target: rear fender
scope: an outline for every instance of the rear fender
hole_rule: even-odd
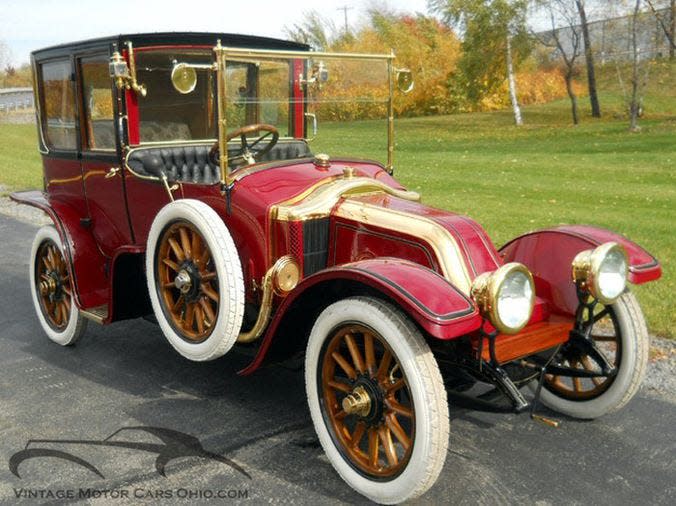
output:
[[[312,301],[319,307],[315,300],[323,295],[329,298],[322,305],[336,301],[325,295],[336,291],[332,289],[336,283],[350,283],[353,288],[363,287],[367,293],[376,294],[394,303],[431,336],[443,340],[450,340],[475,331],[482,325],[482,319],[474,303],[444,278],[428,268],[403,260],[392,258],[378,258],[351,263],[324,270],[307,278],[282,302],[264,336],[257,355],[252,363],[239,374],[247,375],[256,370],[263,362],[277,332],[286,326],[285,318],[295,303],[305,304],[304,300]],[[301,307],[301,317],[308,318],[308,314],[316,315],[311,310],[303,311]],[[357,295],[354,290],[349,290],[338,297]]]
[[[575,287],[571,275],[571,266],[574,256],[581,251],[594,248],[606,242],[613,241],[622,245],[626,250],[629,262],[628,279],[632,284],[641,284],[658,279],[661,275],[661,267],[656,258],[635,243],[623,236],[601,228],[582,225],[574,225],[536,231],[517,237],[502,247],[499,251],[505,262],[521,262],[529,268],[534,277],[537,295],[549,301],[553,312],[573,316],[578,303]]]
[[[86,309],[108,304],[110,298],[108,277],[106,272],[109,267],[108,259],[101,253],[91,232],[83,226],[80,215],[70,206],[62,201],[51,199],[42,192],[38,191],[25,191],[11,194],[11,199],[16,202],[38,208],[45,212],[52,220],[61,238],[64,248],[70,275],[74,285],[75,302],[80,309]]]

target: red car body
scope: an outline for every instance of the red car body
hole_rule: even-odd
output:
[[[159,178],[145,177],[129,165],[134,156],[158,153],[177,144],[151,145],[141,143],[138,89],[112,86],[115,127],[115,148],[105,151],[86,149],[87,127],[81,113],[76,115],[77,145],[69,150],[51,149],[45,139],[43,118],[39,127],[45,190],[14,193],[13,200],[42,209],[51,217],[64,246],[64,256],[73,286],[73,300],[84,316],[103,324],[152,314],[147,292],[144,264],[150,230],[158,213],[172,200],[192,199],[204,203],[216,213],[231,235],[240,258],[247,305],[261,312],[265,303],[264,279],[280,258],[291,257],[297,262],[301,276],[292,291],[272,295],[269,318],[263,324],[255,358],[240,374],[252,374],[268,357],[285,358],[302,349],[318,315],[330,304],[354,295],[374,297],[398,308],[414,323],[434,351],[452,343],[470,359],[486,360],[496,366],[511,363],[566,343],[580,313],[580,288],[571,280],[571,265],[579,253],[613,241],[623,247],[627,256],[629,281],[638,285],[661,277],[658,260],[625,237],[596,227],[576,225],[530,232],[497,249],[481,226],[471,218],[424,205],[392,176],[390,168],[374,161],[336,157],[328,161],[311,156],[258,162],[232,171],[227,189],[222,180],[197,183],[179,179],[168,182],[175,188],[168,190]],[[117,50],[130,66],[129,40],[139,55],[160,48],[212,50],[217,39],[230,47],[285,51],[308,51],[305,45],[262,38],[213,34],[156,34],[121,36],[46,49],[32,54],[39,108],[45,109],[42,65],[56,59],[68,61],[73,68],[78,111],[84,108],[81,61],[94,53],[110,58]],[[471,291],[479,275],[493,272],[510,262],[520,262],[532,273],[536,295],[528,325],[512,335],[497,333]],[[307,134],[301,79],[291,84],[290,137],[301,140]],[[293,61],[293,72],[303,71],[302,61]],[[490,350],[483,342],[492,335]]]

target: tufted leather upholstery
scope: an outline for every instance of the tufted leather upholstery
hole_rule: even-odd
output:
[[[170,181],[180,181],[201,184],[212,184],[219,181],[220,177],[219,167],[210,162],[208,155],[211,145],[194,145],[190,146],[178,146],[143,148],[133,151],[126,162],[133,171],[142,176],[149,176],[160,177],[163,170]],[[273,149],[258,161],[264,161],[287,160],[312,156],[307,143],[303,141],[281,141]],[[233,149],[229,156],[234,156],[238,151]]]

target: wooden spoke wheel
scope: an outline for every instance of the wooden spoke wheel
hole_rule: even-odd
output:
[[[584,318],[586,327],[590,328],[590,338],[607,363],[614,368],[618,369],[621,361],[622,349],[621,329],[613,307],[597,304],[590,316],[589,310],[585,310]],[[586,378],[551,375],[545,375],[545,387],[563,398],[573,400],[581,400],[590,399],[598,396],[608,389],[614,380],[615,376]],[[559,364],[574,369],[579,369],[590,372],[602,372],[601,365],[592,357],[577,350],[568,350],[564,347],[557,358]]]
[[[585,309],[583,331],[588,332],[589,342],[576,345],[573,339],[562,347],[555,360],[561,366],[601,373],[604,365],[608,375],[588,378],[547,375],[541,394],[541,401],[550,408],[572,417],[584,419],[592,419],[620,409],[637,393],[646,370],[649,350],[649,338],[643,314],[634,296],[626,290],[613,304],[605,306],[598,304],[591,313]]]
[[[169,317],[176,331],[188,341],[201,342],[209,337],[216,323],[220,298],[219,293],[218,274],[215,268],[210,248],[201,234],[193,225],[185,221],[179,221],[170,225],[164,232],[160,240],[156,259],[157,279],[161,293],[161,301],[164,311]]]
[[[69,271],[60,236],[54,227],[50,225],[39,229],[34,239],[31,254],[32,261],[30,271],[31,291],[36,312],[43,330],[52,341],[64,346],[74,344],[84,333],[87,321],[82,317],[74,299],[73,282]]]
[[[339,327],[327,341],[321,361],[321,394],[334,438],[348,460],[368,477],[389,477],[397,474],[406,467],[412,452],[415,433],[415,410],[407,382],[398,360],[381,336],[371,329],[357,324]]]
[[[342,300],[329,306],[319,315],[310,334],[305,360],[305,380],[310,411],[319,440],[331,463],[347,484],[363,495],[380,504],[394,504],[418,497],[434,484],[445,462],[449,427],[446,393],[436,361],[423,337],[413,323],[398,309],[382,301],[366,297],[355,297]]]
[[[241,265],[235,244],[223,220],[211,207],[200,201],[189,199],[180,199],[165,205],[155,217],[148,238],[146,256],[146,270],[149,295],[155,315],[164,335],[177,352],[192,361],[204,361],[216,359],[230,350],[237,340],[242,326],[245,295]]]
[[[38,250],[36,258],[36,289],[39,294],[40,306],[47,321],[54,330],[61,331],[67,327],[69,322],[72,302],[72,293],[69,275],[65,261],[58,246],[53,241],[48,239],[41,244]]]

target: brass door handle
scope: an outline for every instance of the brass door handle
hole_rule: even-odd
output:
[[[105,176],[106,179],[109,179],[115,176],[120,172],[120,168],[118,167],[113,167],[109,169]]]

